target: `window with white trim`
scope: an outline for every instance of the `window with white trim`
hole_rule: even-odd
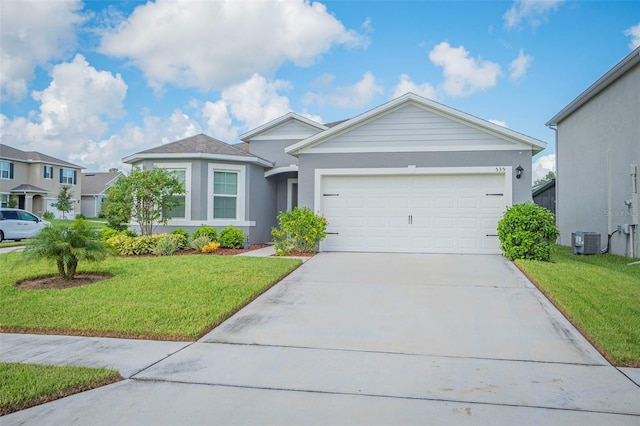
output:
[[[245,180],[246,166],[242,165],[215,163],[209,164],[208,205],[208,219],[214,221],[220,221],[220,225],[234,221],[242,221],[245,217]]]
[[[43,168],[43,175],[44,179],[53,179],[53,166],[48,165],[44,165]]]
[[[172,208],[167,211],[163,211],[163,216],[167,215],[173,219],[186,219],[186,197],[183,193],[183,195],[174,195],[171,197],[180,203],[178,206]],[[167,169],[171,174],[179,180],[182,184],[184,186],[186,182],[186,169]]]
[[[155,163],[154,167],[162,168],[173,174],[184,186],[186,193],[172,196],[182,204],[167,211],[163,211],[163,215],[168,215],[172,218],[170,220],[191,220],[191,199],[190,195],[191,179],[191,163],[183,163]]]
[[[4,161],[0,161],[0,179],[13,179],[13,163],[8,162]]]
[[[75,184],[76,180],[76,171],[69,169],[61,168],[60,171],[60,183],[70,185]]]
[[[0,194],[0,207],[8,207],[8,206],[10,199],[10,194]]]

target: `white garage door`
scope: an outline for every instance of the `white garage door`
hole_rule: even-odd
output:
[[[496,226],[505,209],[505,174],[461,174],[455,175],[412,175],[322,176],[321,211],[327,219],[329,234],[322,244],[323,251],[409,252],[432,253],[500,253]]]

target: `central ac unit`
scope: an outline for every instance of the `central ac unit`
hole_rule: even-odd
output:
[[[585,232],[580,231],[572,233],[571,246],[572,244],[572,254],[579,254],[586,255],[597,254],[601,252],[601,235],[597,233],[593,232]]]

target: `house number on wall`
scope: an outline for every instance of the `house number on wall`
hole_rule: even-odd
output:
[[[495,169],[497,173],[502,173],[506,172],[506,168],[504,167],[496,167]]]

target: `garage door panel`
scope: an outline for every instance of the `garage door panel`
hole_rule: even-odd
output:
[[[323,176],[322,192],[340,194],[336,197],[323,197],[321,208],[328,221],[328,232],[337,232],[337,235],[329,235],[322,244],[323,250],[334,251],[383,251],[406,252],[461,253],[499,253],[499,242],[495,236],[497,223],[505,208],[504,197],[492,194],[502,194],[504,190],[504,174],[479,175]]]

